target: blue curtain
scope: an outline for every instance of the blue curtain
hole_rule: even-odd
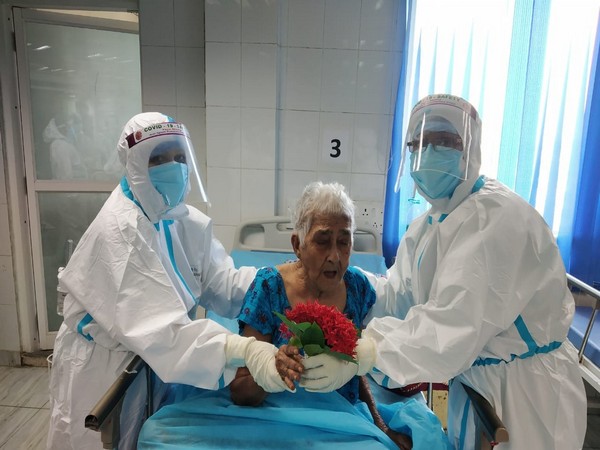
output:
[[[594,47],[594,34],[598,25],[599,0],[594,0],[585,6],[587,10],[574,8],[570,0],[493,0],[484,4],[471,0],[452,6],[435,0],[407,1],[405,43],[393,127],[391,149],[387,177],[383,235],[383,252],[388,268],[393,263],[398,245],[409,223],[422,206],[398,176],[405,128],[412,105],[426,94],[448,93],[465,97],[479,110],[484,126],[484,163],[482,173],[499,179],[532,204],[544,217],[556,236],[568,271],[585,281],[598,280],[598,252],[600,212],[598,202],[598,176],[590,172],[600,166],[598,128],[588,124],[600,123],[596,65],[592,56],[598,52],[597,35]]]
[[[571,274],[600,290],[600,142],[600,72],[598,68],[598,60],[600,45],[600,17],[596,37],[594,63],[590,86],[588,90],[589,106],[585,119],[586,127],[584,135],[583,153],[580,176],[577,191],[575,217],[572,236],[567,242],[570,246],[570,256],[567,267]]]
[[[409,46],[409,31],[411,20],[412,0],[407,0],[405,4],[401,6],[401,11],[399,23],[406,25],[403,34],[405,36],[403,50],[403,58],[399,80],[399,85],[397,90],[396,111],[394,118],[392,131],[390,156],[388,166],[385,196],[382,242],[382,251],[388,269],[393,264],[400,239],[405,230],[401,230],[400,215],[400,192],[395,187],[400,168],[400,159],[402,155],[403,117],[401,105],[404,105],[404,101],[406,81],[406,57]]]

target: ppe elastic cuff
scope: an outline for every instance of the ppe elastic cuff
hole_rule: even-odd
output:
[[[231,367],[241,367],[245,366],[246,352],[249,344],[256,339],[253,337],[243,337],[235,334],[227,335],[225,347],[226,366]]]
[[[377,355],[376,345],[374,339],[364,337],[359,340],[356,349],[356,355],[358,363],[358,370],[357,375],[362,376],[366,374],[371,371],[375,364]]]

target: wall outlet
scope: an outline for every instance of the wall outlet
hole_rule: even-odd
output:
[[[379,202],[355,201],[355,219],[357,227],[371,228],[377,231],[381,234],[383,230],[383,204]]]

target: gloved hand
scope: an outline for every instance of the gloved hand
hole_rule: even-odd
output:
[[[286,384],[276,369],[275,360],[277,349],[274,345],[263,341],[259,341],[252,337],[244,337],[232,334],[227,336],[225,348],[226,365],[230,367],[241,367],[246,366],[256,382],[260,386],[267,392],[275,393],[286,390],[293,392]]]
[[[344,385],[352,378],[357,375],[364,375],[372,369],[376,360],[376,350],[375,343],[372,339],[362,338],[358,340],[356,351],[356,357],[357,363],[344,361],[327,354],[322,354],[304,359],[303,363],[305,370],[299,385],[303,387],[308,391],[315,392],[331,392],[338,389]]]

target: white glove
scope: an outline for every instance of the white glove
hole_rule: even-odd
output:
[[[226,365],[230,367],[238,367],[247,366],[256,383],[260,386],[267,392],[273,393],[287,390],[292,392],[285,383],[277,371],[275,363],[275,356],[277,352],[277,348],[273,345],[263,341],[259,341],[252,337],[244,337],[232,334],[227,336],[225,348]]]
[[[300,381],[300,385],[308,391],[315,392],[331,392],[340,388],[356,375],[362,376],[369,372],[374,366],[376,359],[376,350],[375,343],[372,339],[362,338],[358,340],[356,351],[356,357],[357,363],[349,362],[342,360],[327,354],[322,354],[304,359],[303,364],[305,370]]]

